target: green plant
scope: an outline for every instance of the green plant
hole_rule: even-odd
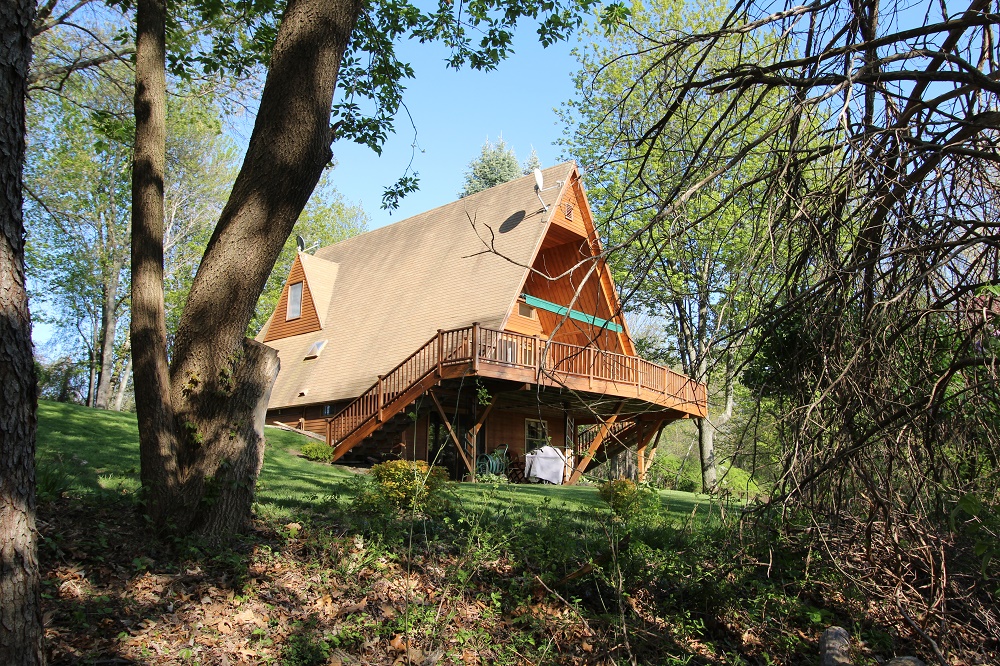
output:
[[[364,508],[421,513],[433,513],[443,508],[447,504],[444,493],[449,484],[447,474],[443,468],[428,465],[425,461],[392,460],[373,466],[356,501]]]
[[[67,470],[65,465],[61,459],[40,459],[37,464],[36,477],[36,491],[38,499],[42,501],[54,501],[60,497],[69,490],[73,482],[73,477]]]
[[[329,463],[333,461],[334,452],[334,448],[323,443],[311,441],[302,446],[300,450],[300,454],[307,459],[319,462]]]

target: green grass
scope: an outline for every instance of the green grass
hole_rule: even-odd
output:
[[[96,410],[77,405],[40,401],[38,438],[39,482],[42,494],[56,495],[63,491],[73,495],[89,495],[110,492],[134,493],[139,487],[138,431],[134,414]],[[309,439],[295,433],[268,427],[265,432],[267,443],[264,465],[258,486],[257,503],[258,512],[273,518],[291,517],[297,508],[330,499],[345,501],[351,500],[350,481],[356,473],[344,467],[315,463],[293,454]],[[528,512],[547,511],[564,512],[604,508],[595,487],[548,486],[519,484],[492,486],[462,483],[455,488],[458,498],[467,510],[476,512],[493,503],[508,503]],[[661,502],[665,509],[679,518],[685,518],[707,506],[703,496],[675,491],[660,491]]]

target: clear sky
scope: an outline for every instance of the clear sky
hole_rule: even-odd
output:
[[[468,163],[478,155],[487,137],[495,141],[500,134],[523,164],[534,147],[544,168],[557,163],[562,151],[553,144],[563,134],[554,109],[574,95],[572,77],[578,65],[570,52],[577,42],[576,38],[542,49],[533,30],[526,25],[515,36],[515,53],[492,72],[448,69],[445,64],[446,50],[439,45],[405,41],[400,48],[401,59],[410,63],[416,72],[403,97],[416,130],[402,110],[396,122],[396,133],[389,138],[380,157],[365,146],[341,141],[332,146],[338,163],[332,178],[338,190],[352,203],[360,203],[371,217],[370,229],[382,226],[456,200]],[[391,213],[380,208],[383,190],[402,176],[411,157],[420,179],[420,189],[403,199],[399,208]],[[413,156],[414,139],[419,149]]]

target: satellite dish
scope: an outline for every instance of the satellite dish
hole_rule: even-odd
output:
[[[535,191],[544,211],[548,212],[548,208],[541,196],[541,192],[543,191],[543,176],[541,171],[539,168],[535,168],[533,172],[535,180]]]
[[[296,239],[297,247],[299,252],[303,252],[305,249],[305,241],[300,235],[296,235]]]

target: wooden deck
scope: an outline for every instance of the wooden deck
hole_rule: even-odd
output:
[[[486,328],[475,324],[469,327],[439,331],[436,336],[385,375],[381,375],[369,389],[329,421],[329,440],[335,448],[335,460],[377,429],[381,423],[398,413],[436,383],[444,379],[473,375],[568,389],[583,394],[595,394],[642,401],[689,416],[700,417],[707,415],[707,393],[704,385],[658,364],[639,358],[545,340],[538,337]]]

